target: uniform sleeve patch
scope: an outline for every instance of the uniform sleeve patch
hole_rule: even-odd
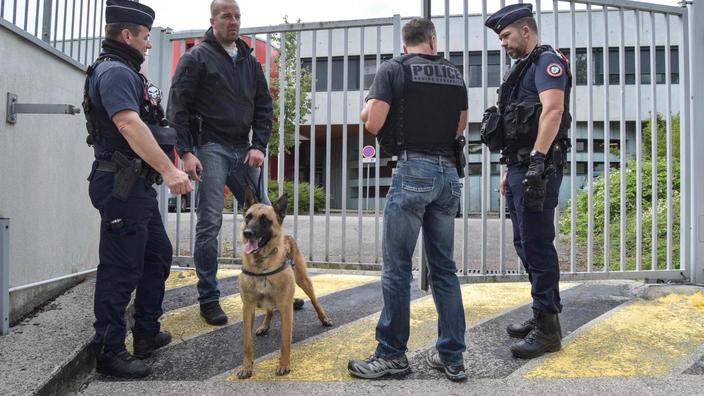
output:
[[[560,64],[556,63],[552,63],[547,66],[546,71],[547,74],[552,77],[559,77],[563,75],[563,68]]]

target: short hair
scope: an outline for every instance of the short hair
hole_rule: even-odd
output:
[[[430,41],[431,39],[436,33],[434,25],[432,21],[426,18],[413,18],[402,27],[402,34],[404,45],[409,46],[415,46]]]
[[[220,9],[219,4],[222,3],[227,2],[237,4],[237,0],[213,0],[211,3],[210,7],[211,17],[216,17],[220,11]]]
[[[525,26],[528,26],[529,30],[537,35],[538,31],[537,24],[535,19],[531,16],[527,16],[522,18],[521,18],[514,22],[510,25],[518,30]]]
[[[138,35],[140,32],[140,25],[132,23],[113,23],[105,25],[105,36],[107,39],[116,40],[120,37],[121,33],[124,29],[128,29],[133,35]]]

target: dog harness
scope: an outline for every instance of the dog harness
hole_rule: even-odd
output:
[[[272,271],[261,273],[257,273],[246,270],[243,266],[242,273],[246,275],[260,277],[264,277],[273,275],[278,273],[284,270],[288,266],[295,267],[292,256],[290,252],[288,252],[285,257],[283,262],[281,266],[276,269]]]

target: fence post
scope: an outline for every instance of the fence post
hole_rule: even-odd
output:
[[[10,218],[0,218],[0,321],[2,322],[0,325],[0,335],[5,335],[9,334],[9,317],[10,313],[9,302],[9,235]]]
[[[704,167],[704,156],[698,154],[704,152],[704,136],[696,126],[700,126],[704,121],[704,85],[704,78],[695,78],[695,70],[700,70],[691,66],[704,64],[704,24],[696,23],[689,23],[690,31],[690,73],[688,77],[690,82],[691,101],[690,108],[691,122],[689,126],[690,146],[689,183],[690,191],[691,217],[690,215],[691,238],[690,275],[692,283],[704,283],[704,201],[704,184],[698,179],[698,175],[695,171]],[[704,16],[704,4],[700,2],[690,2],[688,9],[688,21],[701,21]]]
[[[50,43],[51,36],[52,18],[52,6],[53,0],[45,0],[44,4],[42,24],[42,34],[41,39],[45,42]]]

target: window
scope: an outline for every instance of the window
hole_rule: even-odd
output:
[[[348,56],[348,82],[347,91],[357,91],[361,88],[359,87],[360,73],[360,59],[358,55]],[[326,92],[328,89],[328,57],[318,57],[316,60],[316,92]],[[344,57],[332,57],[332,91],[343,91]],[[364,62],[364,89],[369,89],[376,73],[376,55],[365,55]],[[312,62],[311,58],[301,59],[302,68],[306,68],[308,71],[312,71]],[[392,57],[386,54],[382,54],[381,62]]]

